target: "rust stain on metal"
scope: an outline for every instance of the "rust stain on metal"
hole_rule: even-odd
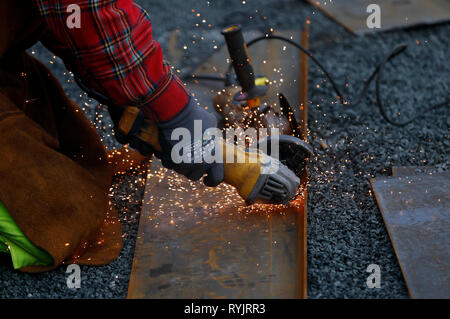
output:
[[[214,251],[215,250],[210,250],[209,253],[209,257],[207,261],[205,262],[210,266],[212,270],[220,271],[222,269],[218,266],[217,262],[216,255]]]

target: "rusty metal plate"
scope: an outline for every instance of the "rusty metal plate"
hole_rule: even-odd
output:
[[[409,176],[371,179],[372,186],[387,229],[408,287],[409,293],[412,298],[450,298],[450,172]]]
[[[383,31],[392,29],[409,27],[426,24],[431,24],[443,22],[450,20],[450,1],[446,0],[379,0],[375,1],[371,0],[349,0],[341,1],[319,0],[306,0],[311,4],[317,7],[332,19],[344,26],[348,30],[357,34],[361,34],[378,31]],[[371,15],[367,11],[367,7],[372,3],[379,4],[381,11],[381,29],[373,28],[371,29],[367,27],[367,18]]]
[[[301,198],[288,208],[271,205],[260,205],[246,206],[233,187],[223,184],[216,188],[207,188],[200,182],[192,182],[176,173],[164,169],[156,159],[151,166],[138,233],[138,237],[128,293],[128,298],[297,298],[301,292],[298,287],[299,268],[305,262],[298,256],[298,251],[304,243],[300,239],[304,238],[303,229],[303,202]]]

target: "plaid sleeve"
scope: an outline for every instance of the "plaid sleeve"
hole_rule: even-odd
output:
[[[145,115],[159,121],[165,121],[170,119],[180,111],[189,102],[189,93],[185,87],[172,71],[170,66],[164,62],[161,47],[152,37],[152,27],[147,12],[130,0],[33,0],[42,16],[46,21],[49,28],[52,41],[45,43],[54,52],[62,58],[73,72],[77,73],[86,83],[94,88],[100,89],[119,105],[133,105],[141,107]],[[80,8],[79,25],[74,24],[76,8]]]

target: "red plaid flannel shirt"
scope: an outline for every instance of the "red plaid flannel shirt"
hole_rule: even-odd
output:
[[[108,96],[118,105],[134,105],[140,107],[146,116],[153,118],[158,121],[165,121],[170,119],[180,111],[189,102],[189,93],[177,76],[173,74],[170,66],[164,62],[161,47],[152,37],[152,31],[149,17],[145,10],[140,7],[131,0],[33,0],[37,7],[41,16],[45,19],[50,30],[49,36],[41,41],[51,50],[63,59],[69,69],[80,76],[86,84]],[[73,4],[79,5],[80,10],[80,28],[69,28],[66,21],[75,13],[67,8]]]

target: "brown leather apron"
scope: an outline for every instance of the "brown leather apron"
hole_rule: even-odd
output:
[[[43,27],[32,6],[16,0],[1,0],[0,5],[0,199],[24,234],[36,245],[46,250],[54,258],[54,265],[47,267],[28,267],[22,271],[35,272],[52,269],[63,263],[74,263],[96,265],[106,264],[117,258],[122,246],[122,235],[117,213],[109,201],[108,193],[113,173],[108,165],[107,153],[95,129],[79,107],[66,96],[60,84],[44,65],[26,53],[25,49],[38,40]]]

